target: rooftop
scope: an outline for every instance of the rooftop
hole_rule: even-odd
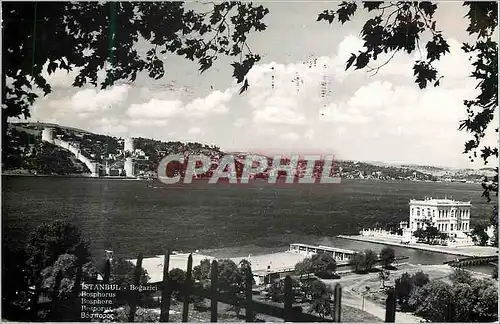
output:
[[[419,200],[413,199],[410,200],[410,204],[419,203],[417,204],[434,205],[471,205],[471,201],[461,201],[455,200],[451,198],[446,198],[442,199],[429,197],[425,197],[423,200]]]
[[[326,246],[321,246],[323,245],[318,246],[306,244],[298,243],[292,243],[294,244],[290,244],[290,246],[298,246],[305,247],[309,248],[316,249],[324,250],[334,252],[340,252],[348,254],[353,254],[357,252],[355,251],[345,249],[332,247]]]

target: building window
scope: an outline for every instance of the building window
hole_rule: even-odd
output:
[[[411,214],[413,217],[414,213],[414,208],[411,208]]]
[[[420,216],[420,209],[421,208],[417,207],[417,216]]]
[[[453,224],[450,224],[450,230],[453,231]]]
[[[432,216],[435,217],[435,210],[432,211]]]

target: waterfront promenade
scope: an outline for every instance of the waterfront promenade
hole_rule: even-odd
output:
[[[419,243],[404,244],[397,241],[396,239],[383,237],[371,237],[356,235],[349,236],[347,235],[338,235],[337,237],[345,239],[387,245],[397,246],[405,248],[414,249],[432,252],[468,257],[475,257],[498,256],[498,248],[493,247],[479,246],[456,247],[440,246],[435,246]]]

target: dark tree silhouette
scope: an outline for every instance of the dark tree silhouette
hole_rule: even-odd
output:
[[[120,80],[133,82],[140,71],[148,71],[151,78],[159,79],[166,73],[160,56],[170,53],[199,63],[200,73],[208,69],[220,55],[235,57],[237,61],[232,64],[237,82],[243,84],[241,92],[249,86],[245,76],[260,56],[252,53],[247,43],[248,34],[252,31],[264,31],[266,27],[262,20],[269,10],[264,7],[242,2],[206,3],[203,12],[187,9],[182,2],[11,2],[2,4],[3,18],[2,82],[9,81],[10,86],[2,88],[2,127],[6,126],[7,117],[30,117],[30,108],[38,96],[35,87],[47,94],[52,90],[42,73],[45,66],[49,74],[59,68],[68,71],[80,69],[72,86],[80,87],[88,83],[105,88]],[[144,41],[150,46],[145,56],[140,54],[134,46],[138,41]],[[98,71],[105,69],[106,79],[99,84]]]
[[[331,24],[336,20],[342,24],[350,21],[358,10],[365,10],[373,15],[366,21],[361,31],[365,50],[351,56],[348,60],[346,70],[353,66],[357,69],[365,68],[370,72],[377,73],[379,69],[388,64],[397,52],[404,52],[411,54],[422,47],[422,38],[428,37],[429,40],[425,43],[426,57],[416,61],[413,68],[416,83],[422,90],[432,84],[437,88],[443,78],[433,65],[449,52],[449,46],[442,31],[437,27],[438,23],[434,16],[438,4],[427,2],[363,2],[362,7],[353,1],[343,1],[336,10],[326,10],[318,15],[317,21],[326,21]],[[466,30],[471,35],[476,36],[474,44],[463,43],[462,50],[472,56],[474,70],[470,76],[478,81],[477,87],[480,91],[476,98],[463,101],[469,118],[460,122],[459,129],[469,132],[472,138],[465,143],[464,154],[468,154],[471,161],[478,157],[478,152],[486,165],[492,156],[498,158],[498,147],[485,146],[481,148],[481,143],[498,107],[498,44],[493,34],[498,25],[498,3],[493,1],[483,2],[464,2],[463,6],[468,8],[467,18],[470,22]],[[490,202],[492,193],[498,196],[498,167],[496,167],[496,175],[491,179],[485,178],[482,185],[484,197]],[[368,66],[378,59],[380,55],[392,53],[388,60],[375,67]],[[494,225],[498,234],[498,221]],[[498,134],[498,126],[494,124],[495,130]]]
[[[395,253],[394,249],[388,246],[386,246],[381,250],[380,255],[380,259],[382,259],[384,267],[385,268],[389,267],[395,260]]]

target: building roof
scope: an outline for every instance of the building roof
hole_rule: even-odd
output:
[[[290,244],[290,246],[300,246],[309,248],[318,249],[334,252],[340,252],[349,254],[353,254],[357,252],[355,251],[344,249],[339,248],[324,246],[322,245],[318,246],[306,244],[298,243],[292,243],[294,244]]]
[[[433,206],[443,205],[454,206],[462,205],[469,206],[471,205],[471,202],[461,201],[445,198],[444,199],[440,199],[429,197],[425,197],[424,200],[420,200],[412,199],[410,200],[410,204],[417,204]]]

